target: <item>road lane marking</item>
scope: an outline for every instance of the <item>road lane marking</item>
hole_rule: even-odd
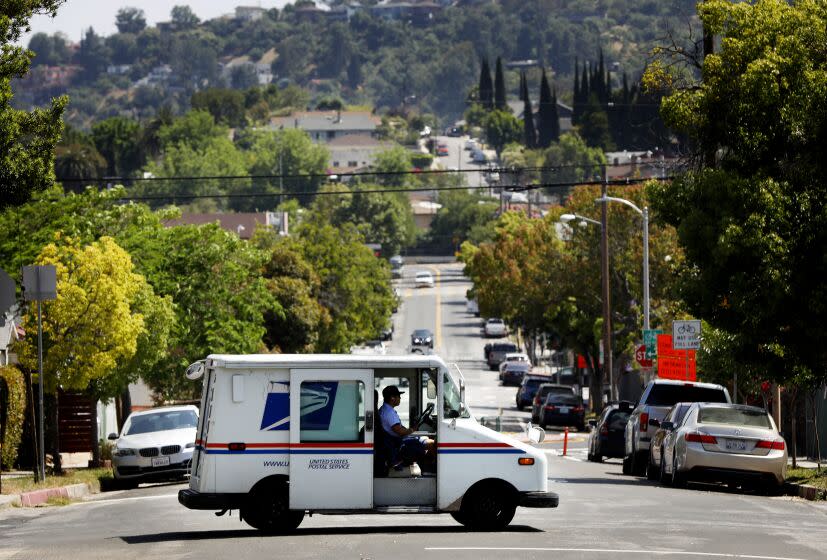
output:
[[[728,558],[758,560],[808,560],[801,558],[738,554],[728,553],[718,553],[683,551],[666,551],[637,549],[607,549],[585,548],[562,548],[540,547],[425,547],[424,551],[493,551],[526,552],[565,552],[619,554],[647,554],[659,556],[673,556],[677,555],[716,558]]]

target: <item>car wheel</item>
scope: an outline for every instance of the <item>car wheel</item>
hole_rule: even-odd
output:
[[[660,464],[659,483],[666,485],[671,485],[671,475],[667,474],[665,468],[665,460],[663,454],[661,454]]]
[[[516,510],[516,501],[511,493],[500,487],[487,485],[476,488],[468,496],[463,499],[460,514],[460,522],[472,529],[482,531],[494,531],[503,529],[511,522]]]
[[[659,468],[653,464],[650,455],[650,459],[647,462],[646,475],[648,480],[654,481],[658,479],[660,475]]]
[[[240,514],[243,520],[252,527],[268,534],[283,534],[291,532],[297,528],[305,515],[305,511],[290,510],[287,483],[269,481],[254,488],[246,504],[241,507]]]
[[[622,473],[625,475],[632,475],[631,462],[631,455],[627,455],[623,457],[622,466]]]
[[[460,511],[456,512],[450,512],[451,517],[456,521],[461,524],[466,526],[468,525],[468,521],[465,515]]]
[[[677,464],[677,460],[676,455],[677,454],[673,453],[672,481],[672,486],[679,488],[684,488],[686,485],[686,475],[678,471]]]
[[[648,455],[644,455],[644,452],[636,451],[633,455],[632,474],[636,476],[645,476],[647,467],[646,468],[646,463],[648,463]]]

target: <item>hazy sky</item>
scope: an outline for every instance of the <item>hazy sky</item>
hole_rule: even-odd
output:
[[[37,16],[31,20],[32,33],[43,32],[51,34],[59,31],[65,33],[73,42],[80,41],[83,30],[91,26],[98,34],[107,35],[116,32],[115,15],[120,8],[128,6],[137,7],[144,10],[149,26],[159,21],[168,21],[172,6],[188,4],[203,21],[227,13],[232,13],[237,5],[269,7],[281,8],[292,0],[68,0],[59,8],[56,18]],[[22,40],[22,44],[27,45],[31,34],[27,34]]]

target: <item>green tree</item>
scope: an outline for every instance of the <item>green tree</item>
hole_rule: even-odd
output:
[[[601,104],[596,94],[592,94],[588,99],[588,103],[584,107],[579,123],[580,134],[589,146],[602,148],[605,151],[610,151],[614,149],[614,145],[610,133],[608,116],[605,110]]]
[[[87,81],[93,81],[106,71],[106,68],[110,62],[110,58],[111,54],[104,41],[100,36],[96,34],[93,28],[89,27],[86,31],[80,43],[80,47],[77,53],[77,60],[83,68],[83,74]]]
[[[521,127],[519,121],[510,112],[499,110],[494,110],[485,117],[483,124],[487,141],[496,151],[499,158],[504,147],[508,144],[514,142],[519,142],[521,138]]]
[[[412,165],[410,152],[406,149],[400,146],[396,146],[392,148],[384,150],[376,154],[373,167],[376,173],[376,179],[381,185],[399,187],[405,185],[408,179],[406,173],[412,169]]]
[[[106,173],[111,176],[127,177],[131,176],[145,164],[145,157],[141,149],[140,138],[141,127],[139,123],[126,117],[113,117],[94,124],[92,128],[92,137],[98,152],[104,157],[107,163]]]
[[[27,49],[35,54],[32,65],[47,65],[54,66],[66,63],[70,58],[70,54],[67,42],[64,36],[57,34],[51,36],[43,32],[32,35]]]
[[[370,249],[364,244],[364,240],[353,224],[344,224],[340,229],[326,223],[306,221],[299,227],[299,249],[304,258],[318,274],[320,282],[318,301],[330,313],[331,322],[321,326],[317,351],[324,352],[348,352],[352,345],[374,337],[385,327],[393,307],[394,299],[390,284],[390,271],[387,261],[375,257]]]
[[[55,172],[58,178],[68,190],[79,192],[86,186],[83,181],[101,177],[106,173],[107,165],[106,161],[93,145],[81,144],[71,144],[69,145],[59,145],[55,151]]]
[[[52,100],[50,108],[27,111],[12,108],[12,98],[11,79],[23,77],[28,71],[32,55],[17,44],[23,32],[28,29],[28,21],[35,14],[47,14],[54,17],[61,0],[43,0],[38,1],[16,2],[3,7],[0,19],[0,44],[2,51],[0,58],[0,136],[3,140],[0,146],[0,209],[24,203],[30,198],[32,193],[43,190],[53,183],[54,148],[60,138],[62,127],[62,115],[67,101],[65,97]]]
[[[590,181],[601,178],[606,161],[604,152],[599,148],[589,147],[576,132],[569,132],[560,136],[559,141],[554,143],[545,151],[542,175],[542,182],[547,183],[575,183],[583,181]],[[559,189],[549,188],[549,194],[559,194]]]
[[[494,89],[490,69],[487,58],[483,58],[482,61],[478,88],[479,102],[482,107],[489,110],[493,108],[494,104]]]
[[[429,236],[432,245],[443,252],[455,252],[463,242],[470,241],[475,244],[493,240],[494,231],[493,226],[496,219],[496,214],[499,208],[499,204],[483,197],[478,194],[460,190],[440,192],[439,202],[442,206],[437,212],[431,224]]]
[[[552,142],[558,141],[560,136],[559,117],[557,110],[556,93],[553,96],[546,76],[545,68],[543,69],[541,83],[539,109],[538,143],[540,148],[548,148]]]
[[[707,31],[722,38],[719,51],[703,60],[701,83],[688,82],[684,76],[668,73],[669,58],[647,70],[646,85],[670,89],[660,108],[667,124],[690,136],[698,164],[678,180],[652,189],[653,204],[667,222],[676,227],[687,256],[681,291],[690,313],[736,338],[731,351],[742,363],[753,365],[778,382],[795,379],[803,369],[824,378],[827,362],[820,342],[827,309],[822,303],[827,295],[827,263],[821,256],[827,243],[823,152],[821,136],[827,114],[819,98],[827,66],[817,46],[825,37],[827,18],[820,3],[812,1],[789,3],[773,0],[764,0],[749,5],[716,1],[701,3],[698,10]]]
[[[199,24],[200,20],[188,5],[177,5],[172,8],[170,15],[172,24],[175,26],[175,29],[180,31],[193,29]]]
[[[243,93],[233,89],[212,88],[195,92],[191,98],[191,107],[195,110],[208,111],[213,117],[217,124],[232,127],[244,126],[245,120],[245,102]]]
[[[523,127],[524,142],[527,148],[532,149],[536,147],[537,143],[537,135],[534,120],[534,114],[527,87],[525,73],[521,74],[521,93],[524,104],[523,115],[524,129]]]
[[[495,70],[494,91],[494,109],[501,111],[508,111],[507,98],[504,76],[502,65],[501,57],[497,57]]]
[[[133,7],[125,7],[118,10],[116,14],[116,26],[120,33],[129,33],[136,34],[142,32],[146,27],[146,18],[143,10]]]
[[[228,137],[229,132],[227,127],[217,124],[215,118],[207,110],[197,109],[188,112],[184,115],[173,120],[168,124],[163,121],[156,124],[158,143],[162,150],[172,146],[186,144],[197,150],[203,149],[214,140]]]

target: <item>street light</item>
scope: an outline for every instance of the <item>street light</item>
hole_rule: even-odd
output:
[[[575,214],[568,213],[560,216],[561,222],[569,222],[577,219],[581,225],[591,224],[599,226],[601,231],[601,276],[603,308],[603,366],[609,374],[610,396],[611,400],[617,400],[612,363],[611,332],[611,310],[610,301],[608,241],[607,236],[608,226],[604,227],[603,222]],[[602,405],[602,389],[600,395],[600,401]],[[606,219],[605,211],[602,218]]]
[[[642,210],[633,203],[625,199],[614,197],[605,196],[595,199],[595,203],[616,202],[626,205],[634,210],[643,217],[643,295],[644,317],[644,330],[650,330],[650,312],[649,289],[649,262],[648,207],[644,206]]]

